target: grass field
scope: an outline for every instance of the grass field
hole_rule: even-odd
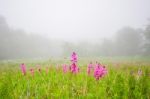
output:
[[[73,74],[70,72],[64,73],[62,70],[62,64],[71,64],[67,59],[60,59],[38,60],[24,60],[2,61],[0,63],[0,99],[150,99],[150,63],[149,58],[93,58],[82,58],[78,60],[78,65],[80,69],[79,73]],[[106,75],[98,80],[95,79],[92,72],[88,76],[87,71],[87,66],[91,60],[93,62],[97,61],[106,66],[107,71],[108,71]],[[27,67],[27,74],[23,75],[20,68],[20,63],[25,63]],[[34,75],[30,74],[30,68],[34,69]],[[41,70],[39,71],[36,65],[40,65],[38,66]]]

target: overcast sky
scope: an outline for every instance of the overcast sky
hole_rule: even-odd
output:
[[[119,29],[124,26],[130,26],[138,28],[139,27],[143,27],[147,24],[147,19],[150,18],[150,0],[0,0],[0,15],[2,15],[6,18],[8,23],[10,27],[12,27],[16,29],[20,28],[23,29],[28,32],[38,33],[44,35],[48,36],[52,38],[63,39],[73,40],[80,39],[87,39],[85,38],[95,39],[105,37],[110,37]]]

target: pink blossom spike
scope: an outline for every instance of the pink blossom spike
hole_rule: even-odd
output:
[[[71,72],[74,74],[78,73],[79,72],[79,68],[78,67],[74,62],[70,67]]]
[[[90,73],[91,73],[93,68],[93,64],[91,62],[87,67],[87,74],[90,75]]]
[[[77,55],[74,51],[71,56],[71,61],[72,63],[76,63],[78,59]]]
[[[63,65],[63,71],[65,74],[68,70],[67,65]]]
[[[32,67],[30,70],[31,75],[34,76],[34,69]]]
[[[26,66],[23,62],[20,66],[21,68],[21,72],[22,70],[23,75],[26,75]]]
[[[95,79],[98,80],[102,77],[107,74],[107,71],[105,67],[99,64],[98,63],[95,67],[94,74]]]

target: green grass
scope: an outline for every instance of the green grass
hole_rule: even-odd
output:
[[[96,81],[92,74],[88,76],[86,72],[86,64],[88,64],[89,63],[91,59],[86,58],[79,60],[80,72],[76,75],[69,72],[65,74],[63,73],[61,68],[60,66],[56,69],[56,64],[68,63],[70,63],[64,60],[58,60],[36,61],[6,61],[0,62],[0,99],[56,99],[110,99],[150,99],[150,64],[147,58],[146,60],[135,59],[131,61],[130,59],[124,60],[126,59],[120,59],[118,62],[117,59],[109,58],[98,58],[91,60],[93,61],[97,60],[105,65],[108,70],[108,74],[104,77],[102,78],[98,81]],[[32,68],[30,67],[35,68],[35,64],[40,64],[43,72],[39,73],[36,69],[34,76],[31,76],[29,69]],[[20,66],[19,65],[23,62],[25,62],[28,70],[27,75],[23,76],[20,70]],[[49,72],[50,73],[46,74],[45,69],[46,71],[46,67],[49,67]],[[143,72],[140,76],[137,73],[139,69]]]

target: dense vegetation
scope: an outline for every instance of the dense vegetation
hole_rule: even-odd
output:
[[[149,69],[150,64],[149,59],[143,59],[145,58],[137,59],[133,59],[131,58],[127,59],[107,58],[96,58],[92,59],[86,58],[81,58],[78,63],[78,65],[80,69],[79,73],[75,74],[73,74],[69,72],[64,73],[62,69],[62,64],[70,64],[68,61],[64,60],[55,60],[53,59],[45,61],[41,60],[35,61],[37,60],[27,61],[24,60],[20,61],[21,60],[15,61],[1,61],[0,64],[0,98],[5,99],[6,99],[15,98],[13,99],[24,98],[48,99],[55,98],[53,99],[60,98],[75,98],[75,99],[79,98],[83,99],[87,98],[100,99],[106,99],[110,98],[115,99],[149,99],[150,97],[150,67]],[[87,71],[87,66],[91,60],[94,64],[96,60],[107,67],[108,73],[103,77],[98,80],[94,79],[93,72],[88,75],[86,69]],[[20,65],[23,61],[27,66],[27,74],[23,75],[20,68]],[[32,67],[35,71],[34,70],[34,76],[30,71]],[[40,70],[39,72],[39,68],[40,66]]]

